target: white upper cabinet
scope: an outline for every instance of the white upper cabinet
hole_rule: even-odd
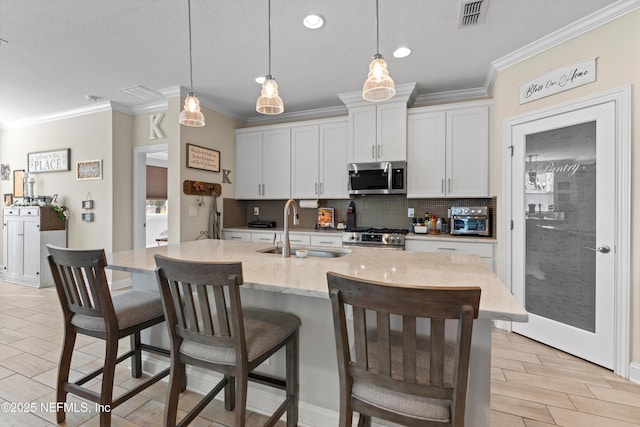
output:
[[[361,91],[338,95],[349,109],[348,138],[348,162],[407,161],[407,106],[412,104],[415,99],[415,83],[396,86],[396,95],[388,101],[378,102],[369,102],[362,100]]]
[[[490,197],[489,133],[490,101],[479,101],[467,103],[452,104],[436,108],[432,107],[413,109],[408,116],[408,191],[407,196],[411,198],[440,197]]]
[[[352,162],[397,161],[406,160],[407,123],[406,119],[407,109],[405,101],[386,104],[372,105],[350,108],[349,113],[349,120],[351,136],[351,149],[350,158]]]
[[[291,130],[292,140],[292,198],[348,198],[347,177],[347,124],[346,120],[327,120],[315,125],[293,127]]]
[[[240,130],[236,132],[236,199],[288,199],[291,193],[290,182],[291,155],[290,148],[290,127],[263,130]]]

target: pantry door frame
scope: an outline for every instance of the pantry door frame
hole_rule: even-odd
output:
[[[623,87],[511,118],[505,119],[503,126],[502,193],[504,199],[502,205],[502,251],[503,255],[502,278],[506,288],[513,292],[513,276],[512,259],[514,232],[525,232],[521,230],[512,230],[513,219],[512,204],[512,191],[522,191],[513,187],[511,180],[512,172],[511,148],[514,142],[514,127],[530,122],[577,110],[611,102],[615,102],[615,125],[616,139],[615,144],[616,180],[616,211],[613,217],[612,225],[615,229],[616,243],[615,280],[614,348],[614,360],[613,367],[614,373],[625,378],[629,378],[630,369],[631,297],[631,85]],[[511,323],[502,321],[499,326],[511,331]]]

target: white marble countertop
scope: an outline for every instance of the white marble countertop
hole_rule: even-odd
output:
[[[484,318],[527,322],[528,314],[522,306],[506,289],[500,280],[484,263],[478,256],[470,255],[423,253],[358,247],[348,248],[351,252],[342,257],[330,258],[309,257],[305,258],[284,258],[280,255],[255,252],[270,246],[266,244],[225,240],[204,239],[195,241],[137,250],[118,252],[108,255],[108,268],[135,273],[153,274],[155,267],[154,255],[159,254],[184,260],[203,261],[242,261],[245,286],[267,291],[323,298],[328,298],[326,273],[330,271],[396,285],[469,286],[479,286],[482,290],[479,317]]]

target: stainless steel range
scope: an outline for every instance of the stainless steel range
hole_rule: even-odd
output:
[[[342,238],[343,246],[350,246],[373,247],[395,249],[404,250],[405,246],[405,236],[409,231],[405,229],[370,228],[369,228],[352,228],[345,231]]]

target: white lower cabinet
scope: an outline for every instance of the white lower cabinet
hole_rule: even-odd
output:
[[[224,239],[227,240],[234,240],[250,242],[252,241],[252,237],[251,232],[247,231],[237,231],[225,230],[224,233]]]
[[[334,236],[336,235],[311,235],[311,245],[314,246],[342,247],[342,236],[340,235]]]
[[[3,259],[4,281],[36,287],[45,287],[54,285],[47,259],[48,253],[46,245],[50,244],[66,248],[67,243],[66,222],[58,218],[56,213],[47,207],[4,208],[3,235]]]
[[[291,245],[302,246],[314,246],[337,247],[342,247],[342,237],[340,233],[332,235],[311,232],[303,233],[289,232],[289,238]],[[285,233],[281,230],[277,231],[260,231],[228,230],[224,230],[224,239],[229,240],[236,240],[273,245],[275,236],[275,242],[281,242]]]
[[[419,240],[407,239],[405,242],[405,250],[416,252],[444,253],[453,254],[476,255],[480,257],[491,270],[495,272],[494,259],[494,252],[495,244],[492,242],[458,242],[447,240]]]

